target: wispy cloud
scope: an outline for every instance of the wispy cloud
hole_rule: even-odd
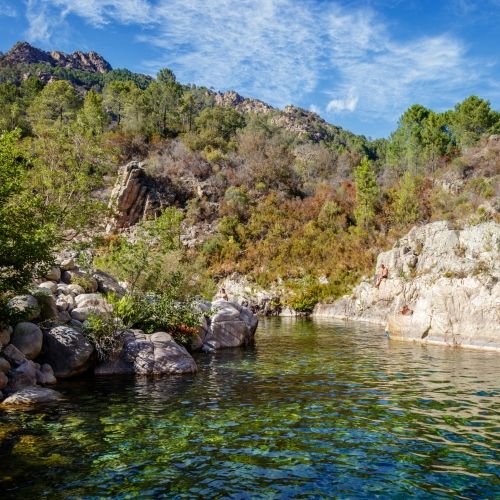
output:
[[[3,1],[1,2],[0,3],[0,16],[13,18],[18,16],[18,13],[15,7],[8,3],[4,1]]]
[[[314,92],[325,92],[330,96],[325,111],[332,114],[354,112],[367,116],[392,120],[409,104],[431,95],[444,94],[450,98],[480,79],[482,70],[467,54],[463,42],[446,33],[412,40],[397,41],[374,11],[363,7],[347,7],[331,2],[314,3],[297,0],[129,0],[28,0],[29,38],[47,41],[60,23],[70,14],[77,15],[99,29],[110,23],[135,24],[141,28],[138,40],[157,48],[158,58],[143,61],[143,67],[152,72],[164,66],[172,67],[181,79],[219,89],[231,88],[279,106],[299,101]]]

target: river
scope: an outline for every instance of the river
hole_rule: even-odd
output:
[[[500,498],[500,354],[399,342],[387,339],[382,329],[368,324],[286,319],[262,319],[257,332],[255,347],[195,356],[200,368],[196,375],[152,379],[88,378],[60,383],[56,388],[64,394],[65,401],[27,411],[0,411],[0,498],[238,498],[405,498]]]

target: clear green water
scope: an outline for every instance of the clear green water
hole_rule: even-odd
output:
[[[378,327],[330,322],[262,320],[254,348],[223,351],[213,356],[198,355],[200,370],[197,375],[150,380],[117,378],[66,382],[58,387],[66,396],[64,403],[25,412],[0,412],[0,498],[162,498],[318,498],[329,497],[352,498],[500,498],[500,354],[424,346],[389,341]]]

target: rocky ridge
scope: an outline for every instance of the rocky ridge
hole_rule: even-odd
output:
[[[392,249],[379,255],[377,261],[377,270],[383,262],[389,270],[389,277],[381,281],[380,288],[375,288],[373,281],[365,280],[356,287],[351,296],[346,296],[332,304],[318,304],[312,316],[366,321],[386,326],[391,338],[452,346],[500,350],[500,225],[492,222],[456,229],[449,222],[439,221],[412,229],[408,234],[397,242]],[[401,313],[405,305],[410,309],[406,314]]]
[[[59,51],[44,51],[33,46],[26,42],[18,42],[4,55],[0,59],[0,64],[7,64],[11,65],[22,64],[34,64],[45,63],[53,66],[97,73],[105,73],[112,70],[111,66],[102,56],[97,53],[92,51],[88,52],[76,51],[70,54]]]

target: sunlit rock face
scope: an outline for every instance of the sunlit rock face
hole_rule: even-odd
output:
[[[456,229],[446,222],[436,222],[423,226],[414,228],[390,250],[379,255],[377,261],[377,270],[383,262],[389,270],[389,276],[376,288],[373,282],[365,281],[359,284],[350,296],[344,297],[332,304],[321,304],[316,307],[314,315],[366,321],[385,325],[392,338],[467,347],[473,347],[500,350],[500,225],[492,222]],[[405,305],[409,308],[408,314],[401,314]]]

